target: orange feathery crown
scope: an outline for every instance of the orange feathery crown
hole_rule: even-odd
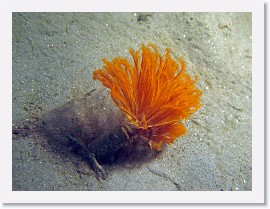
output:
[[[171,143],[175,141],[176,137],[186,133],[185,127],[181,122],[181,120],[190,118],[188,116],[198,110],[201,106],[200,101],[201,91],[195,87],[196,77],[193,81],[185,71],[186,65],[183,59],[178,59],[178,62],[172,59],[170,54],[170,50],[167,48],[165,56],[160,55],[155,45],[151,44],[144,46],[138,51],[129,49],[135,63],[130,63],[124,58],[119,57],[115,58],[110,62],[103,58],[104,65],[103,69],[96,70],[93,74],[93,78],[101,81],[103,85],[111,90],[111,96],[114,102],[127,117],[141,137],[147,140],[151,147],[159,151],[163,142],[167,143]]]

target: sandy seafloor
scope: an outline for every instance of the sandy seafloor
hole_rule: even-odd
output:
[[[252,60],[251,13],[13,13],[13,59],[12,87],[13,92],[12,115],[14,128],[33,129],[28,133],[12,135],[13,152],[12,170],[13,190],[41,191],[54,190],[74,191],[83,190],[161,191],[165,190],[172,191],[178,190],[189,191],[252,191],[252,122],[251,117],[252,103],[251,64]],[[92,79],[92,71],[103,66],[102,58],[112,59],[117,56],[122,56],[130,59],[129,48],[139,49],[142,43],[155,43],[163,55],[166,48],[170,48],[173,57],[183,57],[187,63],[187,71],[192,75],[197,75],[199,79],[197,85],[203,92],[202,101],[203,107],[184,122],[187,129],[187,135],[178,138],[174,144],[168,146],[155,158],[141,163],[139,158],[128,163],[113,163],[104,165],[108,175],[106,180],[97,180],[95,174],[81,157],[74,153],[61,134],[68,130],[74,131],[67,115],[73,115],[79,110],[85,113],[87,126],[93,128],[88,133],[99,134],[106,133],[117,120],[114,116],[118,110],[104,87]],[[35,122],[45,117],[51,123],[45,134],[35,131]],[[89,97],[87,102],[81,102],[85,95]]]

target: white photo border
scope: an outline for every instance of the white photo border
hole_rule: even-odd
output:
[[[4,203],[264,203],[265,199],[264,178],[264,91],[264,2],[261,0],[252,1],[242,0],[181,0],[136,0],[118,0],[114,1],[110,0],[90,0],[86,1],[82,0],[73,1],[55,0],[40,1],[32,0],[2,0],[0,9],[1,17],[1,39],[3,43],[1,47],[1,94],[1,144],[0,148],[1,168],[1,202]],[[12,138],[11,140],[12,126],[12,56],[12,12],[96,12],[94,11],[113,12],[132,12],[136,11],[161,12],[252,12],[252,130],[252,191],[183,191],[179,192],[171,191],[156,191],[152,192],[138,191],[94,191],[64,192],[56,191],[50,192],[16,191],[12,191]]]

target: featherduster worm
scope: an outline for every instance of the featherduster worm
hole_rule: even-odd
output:
[[[188,119],[190,115],[196,111],[201,107],[200,100],[202,93],[195,85],[197,78],[192,79],[186,71],[186,65],[184,60],[180,58],[177,60],[172,59],[168,48],[164,56],[160,54],[156,46],[152,44],[148,44],[147,46],[143,45],[140,50],[136,51],[129,49],[133,59],[133,63],[130,63],[127,59],[119,57],[115,58],[111,61],[103,58],[104,65],[103,69],[96,70],[93,74],[93,78],[102,82],[103,85],[111,90],[111,97],[115,103],[125,115],[129,122],[123,127],[129,139],[134,140],[137,138],[145,139],[153,149],[160,150],[163,142],[169,144],[174,142],[177,137],[186,133],[185,127],[181,121],[184,119]]]

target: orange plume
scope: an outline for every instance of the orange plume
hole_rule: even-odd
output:
[[[129,50],[135,63],[130,63],[124,58],[119,57],[115,58],[110,62],[103,58],[104,65],[103,69],[96,70],[93,74],[93,78],[101,81],[103,85],[111,90],[111,96],[113,100],[134,126],[135,130],[143,138],[147,140],[152,148],[160,150],[163,142],[168,143],[173,143],[177,137],[187,132],[181,120],[190,118],[188,116],[198,110],[201,106],[200,101],[201,91],[195,87],[196,77],[193,81],[185,71],[186,65],[184,59],[178,59],[178,62],[172,59],[170,54],[170,50],[166,48],[166,54],[163,56],[160,55],[155,45],[151,44],[146,46],[144,44],[139,51]]]

